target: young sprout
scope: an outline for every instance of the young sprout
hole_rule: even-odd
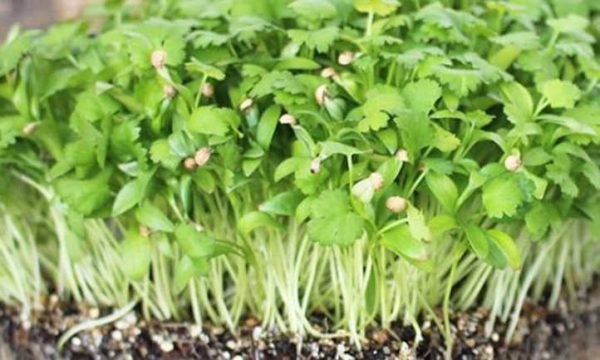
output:
[[[370,174],[369,178],[372,184],[374,190],[377,191],[383,188],[384,184],[384,180],[383,176],[379,173],[378,172],[374,172]]]
[[[203,166],[210,160],[212,151],[209,147],[203,147],[197,151],[194,157],[195,164],[200,167]]]
[[[517,171],[522,165],[522,163],[521,159],[519,155],[514,154],[509,156],[505,159],[504,165],[507,170],[513,172]]]
[[[165,98],[168,99],[172,99],[177,93],[177,91],[173,85],[169,84],[165,84],[163,87],[163,93]]]
[[[283,125],[288,125],[293,126],[297,124],[297,121],[295,117],[290,114],[286,113],[287,114],[283,114],[279,119],[279,123]]]
[[[143,225],[140,225],[139,228],[139,232],[141,236],[145,237],[149,237],[151,233],[151,230],[147,227]]]
[[[243,112],[247,112],[253,105],[253,100],[250,98],[246,98],[245,101],[244,99],[240,105],[240,110]]]
[[[408,162],[409,160],[408,152],[404,149],[401,149],[397,151],[395,155],[397,159],[401,162]]]
[[[154,68],[158,70],[163,69],[167,62],[167,55],[166,51],[162,50],[155,50],[151,55],[151,63]]]
[[[343,66],[351,65],[352,61],[356,58],[356,53],[355,53],[351,51],[344,51],[339,55],[338,59],[338,63]]]
[[[202,87],[201,91],[203,96],[207,97],[208,98],[212,98],[214,95],[214,86],[210,83],[205,83]]]
[[[331,78],[338,75],[335,69],[331,67],[326,67],[321,71],[320,76],[324,78]]]
[[[321,166],[321,160],[318,156],[317,158],[313,159],[310,165],[310,169],[311,173],[316,174],[320,172]]]
[[[318,87],[315,92],[315,99],[317,103],[321,106],[324,105],[325,102],[328,97],[328,92],[327,85],[323,84]]]
[[[197,166],[195,160],[196,159],[189,157],[191,158],[186,158],[183,163],[186,170],[193,171]]]
[[[407,205],[407,201],[403,197],[397,196],[390,196],[386,201],[385,205],[387,209],[393,213],[397,214],[402,212],[406,209]]]
[[[34,122],[28,122],[23,128],[23,133],[26,135],[30,135],[34,133],[37,129],[38,125],[38,123]]]

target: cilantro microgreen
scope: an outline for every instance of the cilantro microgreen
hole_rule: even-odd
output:
[[[375,320],[387,327],[401,315],[410,322],[419,318],[419,311],[441,305],[447,323],[451,304],[464,308],[491,306],[490,322],[497,316],[514,319],[526,295],[539,298],[551,286],[555,306],[561,284],[585,283],[598,268],[594,252],[600,214],[600,118],[597,1],[537,0],[486,1],[308,0],[170,0],[132,5],[113,0],[93,7],[98,19],[63,22],[43,31],[11,30],[0,52],[0,210],[5,217],[0,236],[20,241],[14,250],[35,248],[43,265],[22,268],[48,270],[44,276],[24,275],[23,279],[46,278],[57,283],[50,287],[77,301],[122,306],[129,297],[141,299],[143,312],[162,319],[185,316],[188,307],[199,324],[204,316],[233,330],[242,317],[251,315],[287,333],[314,334],[307,312],[318,311],[337,327],[349,331],[355,342]],[[0,277],[2,289],[28,289],[13,284]],[[9,297],[28,301],[35,296],[12,293]],[[23,224],[12,225],[10,217],[24,217]],[[14,274],[0,263],[0,274]]]

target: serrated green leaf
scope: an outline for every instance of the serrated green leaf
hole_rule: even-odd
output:
[[[308,224],[308,230],[309,238],[313,241],[323,245],[327,245],[348,246],[355,242],[363,233],[363,219],[351,210],[349,196],[343,190],[328,190],[321,193],[311,204],[311,219]]]
[[[409,230],[411,234],[415,239],[425,241],[431,241],[431,233],[428,227],[424,216],[422,212],[418,209],[411,205],[407,208],[407,217]]]
[[[181,158],[174,153],[171,149],[169,142],[165,139],[159,139],[153,143],[150,149],[150,156],[153,162],[162,164],[163,166],[168,168],[173,169],[179,165]]]
[[[482,198],[484,206],[488,215],[494,217],[512,216],[516,214],[517,208],[521,205],[524,200],[524,195],[515,177],[509,174],[497,177],[496,177],[485,184],[482,189],[483,193]]]
[[[532,207],[525,216],[525,222],[527,230],[537,239],[542,238],[546,234],[553,222],[558,221],[560,216],[552,205],[537,201]]]
[[[445,153],[450,152],[454,150],[459,147],[461,142],[459,138],[455,135],[439,126],[434,126],[434,138],[433,143],[436,148]]]
[[[405,100],[408,107],[415,111],[427,113],[434,109],[435,104],[442,94],[442,89],[435,81],[427,79],[423,79],[418,81],[407,84],[402,91],[402,95]]]
[[[108,182],[111,176],[111,172],[107,170],[100,173],[94,177],[89,179],[83,180],[68,177],[57,180],[55,185],[57,193],[70,207],[82,215],[87,216],[98,210],[107,204],[110,198],[110,190]]]
[[[575,104],[581,96],[581,92],[578,87],[571,82],[555,79],[543,83],[541,87],[541,92],[548,101],[551,107],[556,108],[573,108]]]
[[[231,129],[235,128],[239,125],[240,121],[239,117],[233,110],[225,108],[217,108],[213,106],[204,106],[196,109],[191,116],[188,123],[189,130],[196,133],[219,136],[224,136],[228,134]]]
[[[401,113],[405,108],[404,99],[396,89],[385,86],[381,86],[373,89],[367,95],[367,100],[362,108],[364,119],[359,122],[358,129],[363,132],[371,130],[378,130],[384,128],[392,115]]]
[[[330,26],[311,31],[296,29],[288,30],[288,35],[292,41],[300,45],[304,45],[308,48],[322,53],[327,52],[338,36],[340,30],[336,27]]]

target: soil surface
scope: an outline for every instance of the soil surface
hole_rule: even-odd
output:
[[[371,330],[360,351],[345,339],[318,339],[284,335],[262,329],[256,319],[248,318],[241,327],[237,337],[218,327],[200,327],[187,323],[163,323],[140,320],[132,313],[111,324],[78,333],[67,342],[61,352],[56,347],[57,338],[65,331],[80,322],[109,314],[93,308],[77,308],[59,303],[55,295],[44,301],[43,310],[26,319],[21,316],[18,309],[0,305],[0,359],[233,359],[410,359],[443,359],[444,340],[434,321],[426,318],[421,320],[424,340],[417,345],[415,341],[416,333],[412,327],[396,323],[388,330]],[[526,305],[512,341],[507,344],[502,341],[506,325],[499,324],[489,338],[483,335],[487,312],[481,309],[466,313],[457,313],[452,316],[452,331],[454,335],[453,359],[525,359],[529,360],[562,359],[577,360],[600,359],[600,286],[595,291],[587,293],[576,311],[567,311],[564,302],[559,310],[550,311],[543,307],[530,304]],[[325,328],[326,324],[321,320],[321,325]]]

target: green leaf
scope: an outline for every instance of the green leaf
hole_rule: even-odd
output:
[[[126,239],[120,244],[119,251],[122,261],[120,262],[120,266],[124,273],[132,280],[137,281],[144,279],[147,275],[149,271],[149,267],[151,259],[151,247],[148,238],[142,236],[136,233],[132,233],[127,235]]]
[[[569,109],[574,107],[575,103],[581,98],[581,92],[578,87],[571,82],[555,79],[544,82],[541,86],[541,92],[549,102],[551,107],[556,108],[565,108]]]
[[[402,91],[402,95],[405,100],[408,107],[415,111],[427,113],[434,109],[435,104],[442,94],[442,89],[435,81],[427,79],[423,79],[418,81],[407,84]]]
[[[551,205],[538,201],[532,207],[525,216],[526,227],[530,234],[531,234],[537,238],[543,237],[547,232],[553,222],[559,220],[559,216],[555,208]]]
[[[173,152],[167,139],[159,139],[153,143],[150,149],[150,156],[153,162],[158,163],[167,168],[173,169],[177,167],[182,159]]]
[[[476,71],[468,69],[458,69],[446,67],[439,67],[434,73],[438,80],[449,88],[452,92],[461,97],[465,97],[478,88],[482,81],[480,74]]]
[[[315,21],[335,17],[337,11],[336,10],[335,6],[331,4],[328,0],[296,0],[289,4],[289,7],[294,10],[297,14],[310,20]]]
[[[137,179],[131,181],[121,188],[113,204],[113,216],[119,215],[129,210],[144,199],[147,187],[154,174],[154,171],[150,171],[141,174]]]
[[[385,146],[388,152],[392,155],[398,148],[398,135],[396,129],[385,129],[377,132],[377,136],[379,139]]]
[[[63,178],[56,181],[55,186],[57,192],[62,199],[74,210],[82,215],[87,216],[98,210],[107,204],[110,198],[111,192],[108,183],[111,176],[111,171],[105,170],[92,178],[84,180],[80,180],[72,178]]]
[[[213,256],[215,253],[216,240],[205,231],[196,229],[193,225],[187,224],[179,224],[175,230],[175,238],[185,254],[193,258],[201,257],[206,258]]]
[[[197,73],[205,75],[209,78],[213,78],[216,80],[220,81],[225,78],[225,74],[219,69],[211,65],[205,64],[194,58],[191,58],[192,61],[185,64],[186,70],[191,73]]]
[[[533,100],[528,90],[518,82],[511,82],[502,85],[501,90],[505,99],[504,104],[504,111],[507,116],[508,120],[515,124],[521,124],[532,120],[534,111],[534,105]]]
[[[452,133],[446,130],[439,126],[435,125],[434,128],[434,138],[433,143],[436,148],[445,153],[450,152],[454,150],[460,146],[461,140]]]
[[[491,180],[484,185],[482,191],[483,191],[482,198],[485,209],[489,216],[499,218],[505,216],[512,216],[516,214],[517,208],[521,205],[524,200],[524,195],[515,177],[510,174],[497,177]]]
[[[425,244],[412,236],[408,226],[404,225],[400,225],[386,232],[382,236],[381,243],[384,247],[393,252],[408,259],[413,260],[422,261],[427,260],[428,256],[427,250]]]
[[[279,117],[281,113],[281,107],[278,105],[272,105],[264,112],[259,121],[257,131],[257,140],[259,144],[264,150],[268,149],[270,145],[278,123]]]
[[[19,35],[2,45],[0,49],[0,77],[4,76],[8,72],[13,70],[18,64],[24,54],[32,48],[34,41],[34,31],[27,31]]]
[[[522,50],[531,50],[536,49],[540,47],[540,39],[538,35],[534,32],[530,31],[516,31],[518,32],[513,32],[493,37],[490,40],[495,43],[502,45],[506,47],[516,47]]]
[[[252,175],[258,168],[262,162],[262,158],[245,158],[242,162],[242,169],[245,176],[248,177]]]
[[[386,160],[378,167],[377,171],[382,177],[384,181],[384,187],[379,191],[383,191],[391,186],[394,182],[398,176],[402,167],[402,163],[399,159],[394,156]]]
[[[215,179],[212,173],[207,168],[200,168],[196,169],[192,176],[193,181],[200,190],[205,192],[209,194],[213,193],[216,187]]]
[[[458,191],[456,186],[449,176],[429,171],[425,178],[428,186],[430,190],[445,210],[451,214],[455,212],[458,196]]]
[[[188,123],[188,127],[191,132],[219,136],[221,137],[227,135],[231,129],[237,129],[240,123],[240,119],[236,112],[231,109],[225,108],[217,108],[213,106],[204,106],[196,109],[191,116]]]
[[[175,290],[179,292],[183,291],[191,279],[197,276],[204,276],[208,275],[210,269],[209,264],[207,260],[203,258],[195,258],[193,259],[188,256],[184,256],[178,260],[175,266],[174,273],[174,280]]]
[[[281,193],[266,201],[259,205],[259,211],[266,212],[275,215],[289,216],[293,216],[296,212],[297,207],[304,198],[302,193],[294,190]]]
[[[322,66],[312,59],[299,57],[294,57],[290,58],[284,58],[278,61],[274,68],[276,70],[314,70],[318,69]]]
[[[527,149],[523,156],[523,162],[524,166],[529,167],[539,166],[546,164],[552,160],[552,156],[541,147],[534,147],[536,148]]]
[[[273,228],[281,228],[281,224],[275,220],[272,216],[264,212],[258,211],[254,211],[245,214],[238,222],[238,227],[243,234],[248,234],[258,228],[264,227]]]
[[[561,18],[549,19],[547,22],[548,25],[558,33],[577,33],[585,30],[589,25],[589,20],[581,16],[575,15],[570,15]]]
[[[362,132],[366,132],[370,130],[378,130],[386,127],[388,121],[391,115],[401,113],[405,108],[404,99],[396,89],[386,86],[379,86],[368,92],[366,101],[362,108],[364,119],[359,122],[358,129]]]
[[[546,176],[560,186],[561,191],[566,195],[573,198],[578,196],[580,190],[576,183],[570,175],[572,163],[568,155],[562,154],[556,154],[554,157],[554,161],[550,164],[546,165]]]
[[[414,238],[418,240],[429,241],[431,240],[431,233],[428,227],[423,214],[420,210],[411,205],[407,208],[407,215],[409,231]]]
[[[520,252],[514,241],[511,236],[499,230],[495,229],[492,229],[487,231],[490,240],[495,243],[495,244],[507,260],[509,264],[513,270],[519,270],[521,267],[521,261],[522,263]]]
[[[174,225],[164,213],[158,207],[151,203],[152,202],[147,201],[141,206],[136,210],[135,214],[136,218],[139,222],[153,230],[163,231],[168,232],[172,232],[174,229]]]
[[[396,119],[396,124],[401,128],[400,135],[404,146],[408,151],[410,159],[418,156],[420,150],[432,144],[434,140],[434,131],[431,125],[431,122],[426,114],[414,112],[408,112],[397,118]]]
[[[314,196],[307,196],[309,197],[306,197],[297,205],[296,210],[294,216],[295,216],[295,220],[299,223],[303,223],[305,220],[309,218],[311,211],[311,205],[315,198]]]
[[[587,162],[583,164],[582,169],[584,176],[588,179],[590,183],[595,189],[600,190],[600,169],[598,165],[596,163],[592,162]]]
[[[341,143],[333,141],[325,141],[320,143],[321,149],[321,155],[325,158],[337,154],[346,156],[350,156],[360,154],[364,152],[351,146]]]
[[[432,238],[438,238],[445,233],[458,228],[458,225],[455,218],[453,216],[445,215],[439,215],[434,217],[429,221],[428,226],[432,233]]]
[[[487,258],[489,251],[489,240],[486,231],[481,228],[473,223],[468,223],[464,228],[465,234],[473,252],[480,258],[483,259]]]
[[[308,233],[311,240],[324,245],[330,245],[345,246],[350,245],[362,235],[363,231],[363,219],[351,210],[349,195],[341,190],[328,190],[321,193],[311,204],[311,219],[308,224]]]
[[[310,31],[297,29],[288,30],[288,35],[295,44],[304,45],[311,50],[316,50],[321,53],[326,53],[338,37],[339,31],[338,27],[329,26]]]
[[[298,170],[298,169],[304,165],[311,166],[306,162],[310,162],[310,160],[298,157],[293,157],[288,159],[287,159],[280,163],[275,170],[274,175],[274,181],[277,182],[286,177],[292,174]]]
[[[370,13],[374,13],[381,16],[386,16],[392,13],[399,7],[400,7],[400,3],[396,0],[354,0],[354,6],[359,12]]]

